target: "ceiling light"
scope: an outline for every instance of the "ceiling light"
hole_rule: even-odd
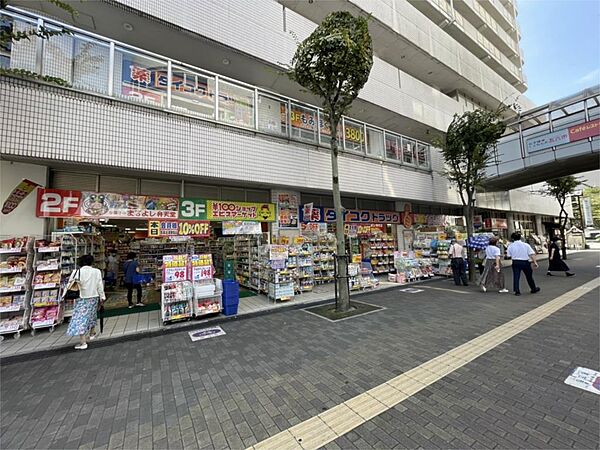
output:
[[[134,30],[134,28],[132,24],[125,22],[124,24],[123,22],[123,27],[126,31],[130,32]]]
[[[230,60],[226,58],[224,58],[223,57],[222,62],[224,65],[228,65],[230,64]]]

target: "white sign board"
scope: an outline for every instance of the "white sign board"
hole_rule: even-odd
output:
[[[582,200],[582,204],[584,220],[585,226],[593,226],[594,223],[593,220],[592,210],[590,198],[586,197],[585,196]]]
[[[565,384],[580,388],[593,393],[600,395],[600,372],[585,368],[581,367],[577,367],[564,381]]]
[[[405,289],[400,289],[400,292],[413,293],[411,294],[422,292],[424,291],[422,289],[408,288],[403,288]]]
[[[206,328],[199,330],[189,332],[190,337],[193,342],[211,338],[224,335],[226,334],[224,330],[218,326]]]
[[[554,132],[531,138],[527,139],[526,142],[527,151],[529,154],[564,144],[569,143],[570,139],[568,129],[565,129]]]

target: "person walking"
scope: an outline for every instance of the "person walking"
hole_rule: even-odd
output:
[[[464,256],[464,250],[463,246],[459,244],[456,240],[452,240],[452,243],[449,250],[449,255],[451,259],[451,267],[455,284],[455,285],[460,286],[462,281],[463,286],[468,286],[468,282],[466,274],[466,268]]]
[[[507,253],[512,260],[513,284],[514,295],[521,295],[520,290],[520,280],[521,272],[524,273],[532,294],[538,293],[541,289],[537,287],[533,278],[533,273],[531,265],[530,258],[535,268],[539,267],[537,261],[535,252],[528,243],[522,242],[520,233],[515,232],[511,236],[512,243],[508,246]]]
[[[127,254],[127,259],[124,264],[125,284],[127,291],[128,308],[133,308],[134,306],[132,299],[133,295],[133,290],[135,287],[137,294],[137,302],[135,306],[145,306],[142,302],[142,288],[140,283],[136,282],[136,276],[140,271],[136,253],[131,252]]]
[[[102,274],[100,270],[92,267],[94,260],[93,255],[85,255],[80,258],[79,264],[80,268],[73,271],[66,286],[70,287],[74,283],[78,284],[79,296],[75,301],[73,312],[67,331],[67,335],[72,336],[79,336],[80,343],[74,347],[78,350],[84,350],[88,347],[86,335],[92,340],[96,337],[95,329],[99,302],[104,302],[106,298],[103,285]],[[63,296],[69,290],[65,289]]]
[[[106,283],[107,287],[116,287],[117,283],[117,277],[119,264],[119,260],[116,251],[111,251],[107,259],[106,279]]]
[[[488,289],[496,289],[501,293],[505,293],[509,291],[505,287],[504,276],[501,271],[502,268],[501,263],[501,251],[497,245],[498,241],[498,237],[494,236],[490,238],[489,243],[485,250],[485,256],[484,269],[478,284],[482,287],[483,292],[487,292]]]
[[[555,236],[550,238],[551,243],[549,249],[549,264],[546,276],[554,276],[551,272],[555,271],[560,272],[565,272],[567,277],[571,277],[575,275],[574,273],[570,272],[570,269],[566,263],[562,259],[560,255],[560,248],[558,245],[559,238]]]

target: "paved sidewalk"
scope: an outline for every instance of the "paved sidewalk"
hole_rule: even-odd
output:
[[[175,333],[1,366],[1,405],[0,448],[246,448],[292,427],[505,323],[597,277],[598,253],[574,254],[569,262],[577,273],[576,278],[544,277],[544,267],[535,273],[543,292],[535,295],[483,294],[474,287],[456,287],[448,279],[424,285],[422,291],[414,294],[399,292],[400,288],[364,296],[359,300],[385,306],[386,310],[334,324],[297,309],[221,324],[227,335],[192,343],[186,333]],[[596,289],[393,408],[331,443],[329,447],[388,448],[428,448],[558,447],[598,448],[599,396],[562,384],[570,370],[578,366],[599,369],[598,293]]]

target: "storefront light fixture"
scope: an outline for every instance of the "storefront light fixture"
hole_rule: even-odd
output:
[[[123,25],[124,30],[125,30],[129,32],[133,31],[134,29],[133,25],[129,23],[125,22]]]
[[[149,229],[147,228],[136,228],[135,231],[146,231]]]
[[[230,63],[230,60],[226,58],[223,58],[222,60],[222,64],[227,65],[231,64]]]

